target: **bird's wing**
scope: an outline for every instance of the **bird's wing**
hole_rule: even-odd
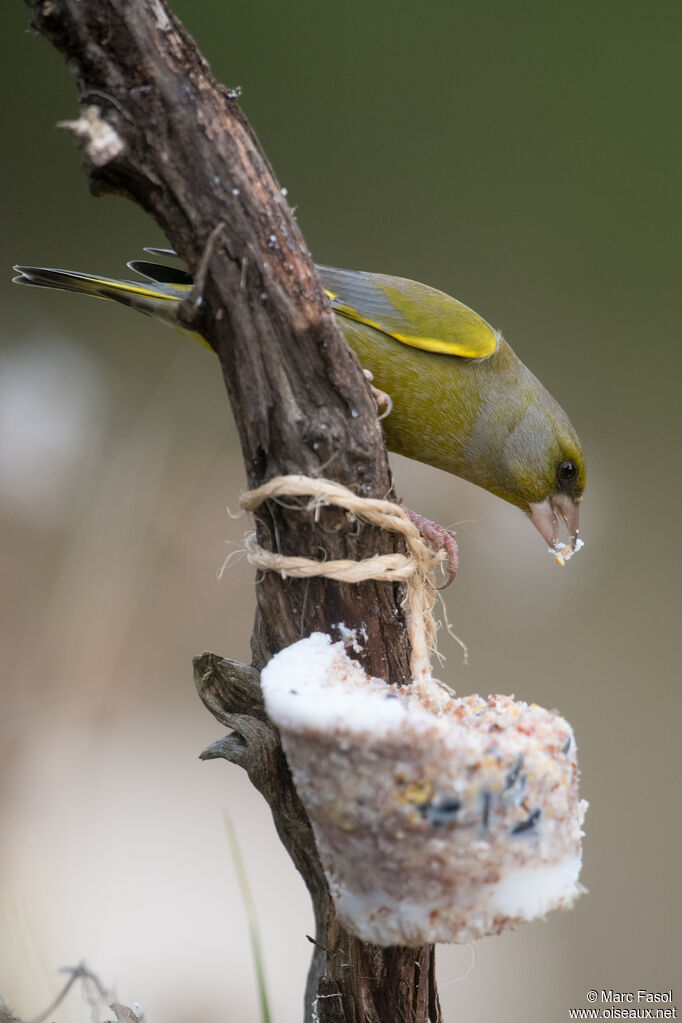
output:
[[[480,315],[459,301],[438,290],[417,282],[389,275],[339,269],[318,265],[316,268],[335,311],[339,315],[374,328],[406,345],[424,350],[471,359],[484,359],[496,350],[501,336]],[[186,271],[144,260],[133,260],[128,266],[156,284],[158,297],[180,297],[192,287],[192,278]],[[169,249],[147,248],[149,254],[175,257],[176,253]]]
[[[370,326],[409,346],[429,351],[475,359],[485,359],[496,350],[500,336],[483,318],[470,308],[442,292],[417,282],[387,275],[317,266],[317,270],[335,312],[339,315]]]

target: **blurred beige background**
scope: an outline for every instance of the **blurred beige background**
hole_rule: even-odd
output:
[[[554,565],[532,527],[509,505],[433,470],[395,458],[397,489],[411,506],[444,523],[460,522],[461,574],[445,596],[449,618],[471,652],[467,667],[455,642],[443,637],[447,677],[460,693],[502,691],[561,710],[576,728],[588,811],[583,880],[590,891],[574,909],[473,947],[438,949],[445,1020],[548,1023],[584,1005],[588,988],[667,990],[679,983],[680,845],[678,591],[680,341],[675,234],[680,153],[675,128],[680,18],[677,4],[579,3],[354,4],[228,5],[177,0],[174,4],[223,82],[244,87],[243,104],[288,192],[312,252],[319,261],[405,275],[442,287],[486,315],[570,412],[587,452],[589,480],[582,525],[586,548],[564,571]],[[55,971],[84,957],[124,1002],[141,1001],[151,1023],[252,1021],[258,1012],[246,921],[221,816],[230,809],[256,898],[276,1023],[299,1021],[312,922],[305,890],[277,841],[267,809],[236,767],[197,761],[198,752],[222,733],[194,695],[190,660],[205,648],[246,660],[253,607],[252,572],[240,561],[216,578],[223,560],[238,545],[246,523],[228,518],[244,482],[236,438],[217,365],[202,349],[123,309],[70,296],[11,288],[9,267],[16,261],[122,274],[124,261],[165,240],[143,213],[119,200],[90,198],[71,139],[54,124],[78,113],[74,87],[60,56],[27,29],[24,7],[15,1],[2,14],[3,160],[0,387],[0,534],[3,586],[0,760],[0,990],[26,1017],[40,1012],[61,982]],[[74,994],[54,1019],[86,1020],[87,1009]]]

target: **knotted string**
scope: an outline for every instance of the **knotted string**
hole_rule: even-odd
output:
[[[244,510],[252,512],[267,500],[289,497],[306,497],[309,501],[302,507],[318,515],[321,507],[332,505],[344,509],[350,516],[402,535],[407,545],[407,554],[376,555],[359,561],[347,559],[320,561],[300,556],[286,556],[266,550],[258,544],[255,532],[248,534],[244,541],[248,562],[262,571],[275,571],[283,577],[302,578],[321,576],[343,582],[356,583],[370,580],[406,583],[405,611],[407,628],[411,646],[411,674],[414,681],[430,674],[430,655],[435,648],[436,628],[432,613],[436,595],[435,568],[446,556],[444,551],[433,552],[424,542],[418,530],[402,507],[390,501],[360,497],[336,482],[293,474],[276,477],[241,496],[240,505]]]

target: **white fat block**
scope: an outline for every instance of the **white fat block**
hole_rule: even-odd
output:
[[[416,946],[437,942],[468,942],[570,905],[580,892],[581,828],[587,804],[579,799],[576,745],[570,725],[556,713],[503,696],[454,698],[431,678],[400,688],[369,676],[347,654],[343,643],[318,632],[275,655],[261,674],[267,712],[278,728],[296,786],[310,819],[338,915],[344,926],[363,940],[382,945]]]

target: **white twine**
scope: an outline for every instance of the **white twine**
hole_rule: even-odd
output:
[[[288,497],[308,497],[305,508],[318,516],[320,508],[330,505],[342,508],[353,517],[402,535],[407,545],[408,554],[377,555],[359,561],[348,559],[321,561],[298,556],[286,556],[266,550],[258,544],[254,532],[245,537],[246,560],[259,570],[278,572],[282,577],[303,578],[321,576],[343,582],[356,583],[370,580],[406,583],[405,607],[407,628],[412,650],[410,665],[413,681],[430,675],[430,656],[435,647],[436,628],[432,613],[436,595],[435,567],[447,557],[444,551],[433,552],[424,542],[418,529],[402,507],[390,501],[360,497],[345,487],[332,481],[293,474],[273,478],[261,486],[241,496],[240,505],[244,510],[253,511],[266,500]]]

